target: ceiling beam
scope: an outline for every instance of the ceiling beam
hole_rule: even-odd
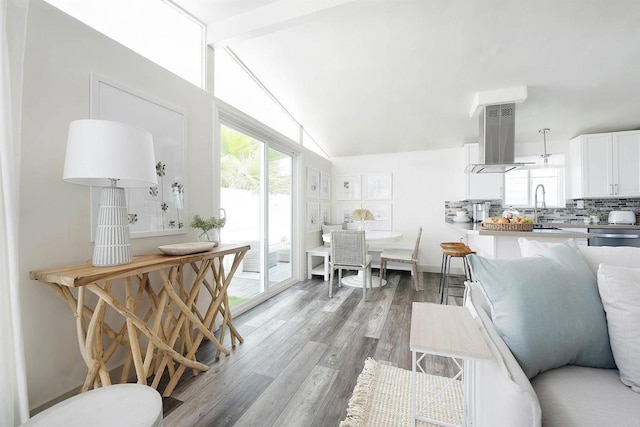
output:
[[[320,1],[282,0],[278,0],[266,5],[215,23],[209,24],[207,28],[207,44],[215,48],[227,47],[230,43],[245,40],[274,32],[313,19],[314,15],[357,0],[324,0]]]

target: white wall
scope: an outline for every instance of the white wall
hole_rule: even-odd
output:
[[[188,173],[188,213],[216,214],[219,191],[213,165],[217,164],[217,154],[212,145],[212,101],[207,93],[96,32],[40,0],[33,0],[30,6],[24,70],[21,183],[20,264],[22,307],[30,407],[36,407],[82,384],[87,369],[81,358],[76,337],[74,318],[68,306],[40,283],[28,279],[28,271],[76,263],[91,259],[89,188],[62,182],[62,174],[69,121],[90,117],[90,73],[97,73],[123,85],[182,109],[186,112],[186,169]],[[131,244],[134,254],[155,251],[158,245],[196,240],[196,232],[190,229],[188,235],[134,239]]]
[[[338,176],[347,175],[364,175],[370,173],[393,173],[393,191],[392,212],[393,230],[402,232],[404,236],[403,241],[396,244],[413,248],[418,227],[423,227],[419,256],[419,269],[425,271],[440,271],[441,255],[439,244],[444,241],[458,241],[459,235],[444,223],[444,201],[449,200],[462,200],[464,192],[464,165],[462,148],[450,149],[332,158],[332,181]],[[344,202],[337,201],[332,193],[332,205]]]

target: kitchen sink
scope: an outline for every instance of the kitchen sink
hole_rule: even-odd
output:
[[[534,225],[534,229],[537,230],[558,230],[560,229],[552,224],[544,223],[535,223]]]
[[[565,231],[557,227],[553,224],[547,223],[535,223],[534,226],[533,232],[538,233],[560,233]]]

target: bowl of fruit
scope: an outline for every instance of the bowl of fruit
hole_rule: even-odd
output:
[[[501,217],[489,217],[482,221],[481,225],[482,229],[498,231],[521,231],[525,232],[533,230],[534,226],[532,219],[524,216],[516,216],[509,212],[507,212]]]

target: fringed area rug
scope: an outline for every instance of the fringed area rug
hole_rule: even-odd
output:
[[[411,410],[411,371],[390,366],[379,363],[370,358],[365,361],[364,369],[359,376],[347,409],[347,418],[340,423],[340,427],[365,427],[413,426]],[[462,415],[462,386],[461,381],[455,381],[445,392],[426,409],[421,409],[418,403],[419,414],[426,417],[452,423],[459,423]],[[417,392],[417,402],[426,403],[447,384],[450,378],[418,373]],[[432,426],[432,424],[419,421],[416,425],[421,427]]]

